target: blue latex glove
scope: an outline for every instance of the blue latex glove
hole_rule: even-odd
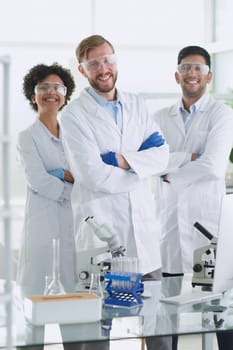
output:
[[[101,154],[101,157],[104,163],[118,167],[118,162],[116,156],[116,152],[107,152],[109,153]]]
[[[56,168],[56,169],[48,171],[49,174],[58,178],[63,181],[64,181],[64,169],[62,168]]]
[[[149,136],[142,144],[138,150],[139,151],[140,151],[154,147],[159,147],[164,144],[164,139],[162,137],[158,132],[155,132]]]

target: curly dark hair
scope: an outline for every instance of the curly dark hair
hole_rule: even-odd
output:
[[[61,110],[67,103],[70,99],[73,92],[75,88],[75,82],[70,70],[63,67],[56,62],[51,65],[39,64],[31,68],[25,76],[23,80],[23,92],[25,96],[28,100],[33,110],[37,111],[38,109],[37,104],[32,103],[31,97],[35,94],[34,89],[37,84],[46,78],[49,74],[54,74],[60,77],[64,84],[67,88],[67,93],[65,97],[65,104],[59,109]]]

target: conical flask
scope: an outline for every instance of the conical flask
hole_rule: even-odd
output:
[[[91,281],[90,285],[89,294],[95,293],[93,294],[95,294],[103,299],[104,297],[102,286],[101,287],[100,274],[98,273],[91,273]]]
[[[53,239],[52,243],[53,251],[53,262],[52,269],[53,267],[52,274],[52,280],[49,284],[48,286],[47,293],[49,295],[58,295],[65,294],[65,290],[60,280],[60,240],[58,239]]]

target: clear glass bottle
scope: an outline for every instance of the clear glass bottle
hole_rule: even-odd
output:
[[[91,279],[89,293],[91,294],[95,294],[99,296],[99,297],[103,299],[104,297],[103,291],[100,279],[100,273],[91,273]]]
[[[52,279],[48,286],[47,291],[47,295],[59,295],[64,294],[66,293],[64,288],[61,282],[60,277],[60,240],[58,239],[53,239],[52,243],[53,247],[53,256],[52,275]]]

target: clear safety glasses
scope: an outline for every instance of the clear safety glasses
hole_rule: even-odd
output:
[[[112,65],[116,64],[117,60],[116,55],[114,54],[111,54],[102,56],[83,62],[81,62],[81,64],[85,70],[91,73],[93,73],[97,72],[101,65],[103,64],[107,67],[111,67]]]
[[[45,83],[40,83],[36,85],[34,90],[36,94],[40,94],[49,93],[52,91],[54,91],[59,94],[65,96],[66,96],[67,90],[66,86],[60,83],[48,82],[43,82]]]
[[[187,63],[183,63],[178,65],[177,67],[177,71],[181,74],[184,75],[190,73],[191,70],[193,70],[197,73],[204,75],[207,75],[209,72],[209,66],[205,64],[200,63],[196,63],[188,62]]]

